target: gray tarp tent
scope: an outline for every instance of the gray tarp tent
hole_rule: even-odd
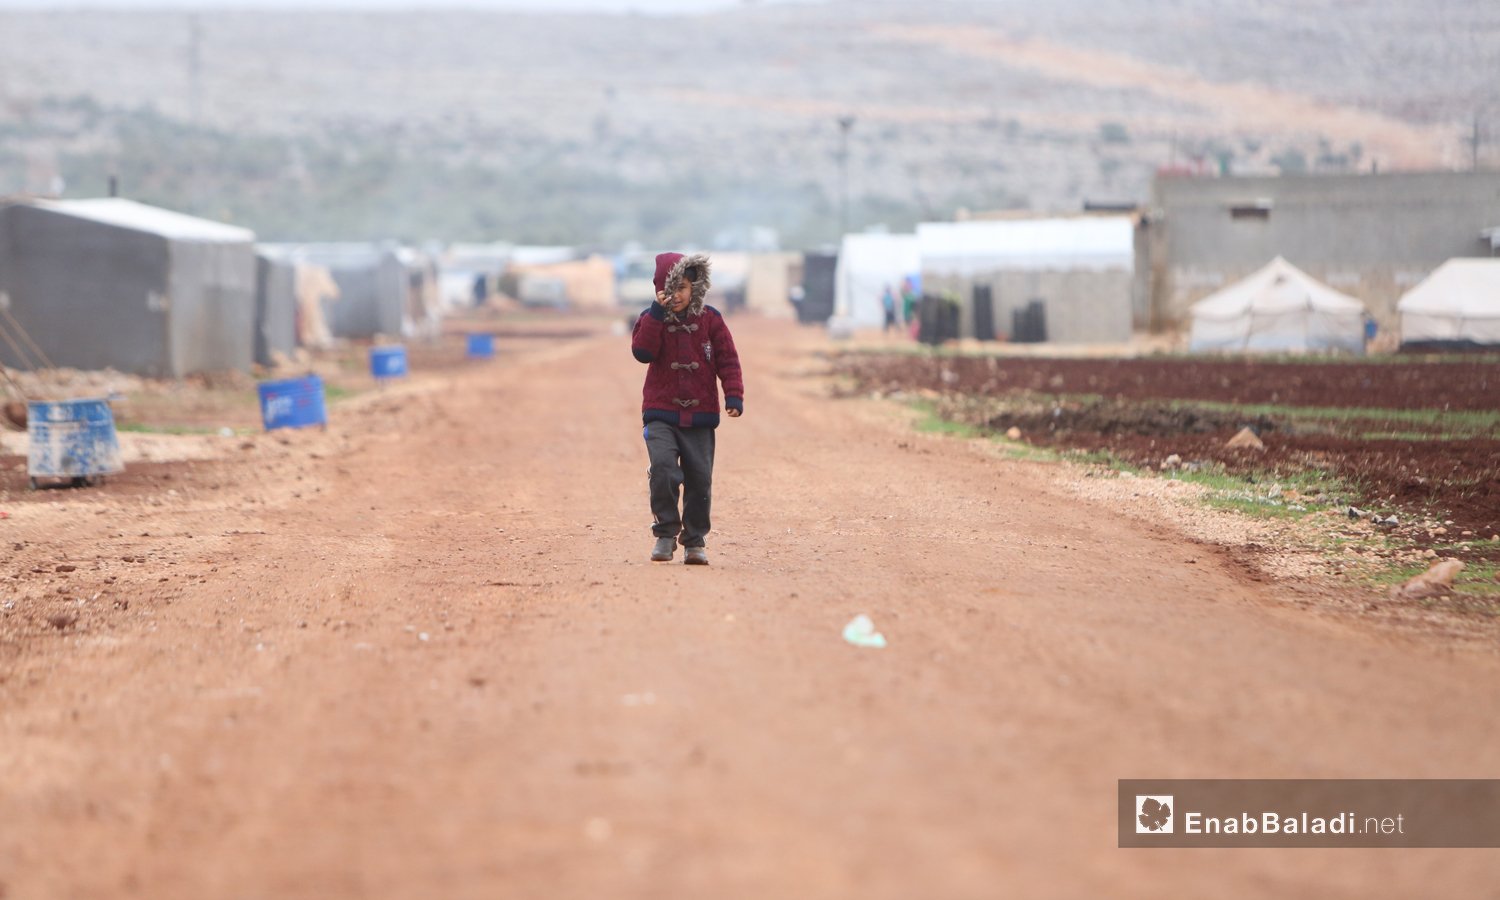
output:
[[[406,313],[410,288],[408,270],[395,246],[353,243],[265,244],[262,249],[297,263],[308,263],[325,267],[332,276],[339,289],[339,297],[325,301],[324,316],[333,336],[349,338],[369,338],[377,335],[402,336],[409,331]]]
[[[121,199],[19,202],[0,207],[0,301],[54,365],[84,369],[110,368],[143,375],[177,377],[201,371],[247,370],[251,363],[255,281],[254,236],[250,231]],[[26,365],[7,342],[0,342],[0,362],[13,367]]]
[[[263,247],[257,250],[255,308],[254,361],[263,366],[275,365],[277,356],[290,357],[297,347],[297,328],[296,265],[284,256]]]

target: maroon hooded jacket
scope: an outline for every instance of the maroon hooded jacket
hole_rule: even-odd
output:
[[[632,350],[635,359],[649,365],[643,391],[642,422],[661,421],[681,427],[716,427],[720,420],[718,381],[722,381],[726,408],[743,411],[744,390],[740,362],[729,330],[722,314],[702,302],[710,287],[710,265],[707,256],[666,253],[657,255],[654,281],[657,291],[671,295],[686,278],[692,280],[692,300],[681,313],[672,313],[658,301],[640,314],[633,331]]]

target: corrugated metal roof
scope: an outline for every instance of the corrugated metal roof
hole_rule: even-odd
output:
[[[53,201],[45,200],[34,201],[37,207],[122,228],[154,234],[173,240],[212,243],[245,243],[255,241],[254,233],[247,229],[183,214],[121,198],[101,198],[97,199]]]

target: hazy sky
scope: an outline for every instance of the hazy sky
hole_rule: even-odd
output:
[[[627,12],[632,11],[656,14],[708,12],[742,5],[745,0],[442,0],[425,3],[414,0],[60,0],[0,0],[0,9],[84,8],[91,9],[226,9],[256,7],[416,9],[449,8]],[[758,3],[807,3],[819,0],[754,0]]]

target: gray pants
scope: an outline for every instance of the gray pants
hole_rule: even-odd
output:
[[[654,517],[653,534],[657,537],[677,537],[681,533],[680,543],[685,547],[702,547],[710,528],[711,486],[715,444],[715,428],[681,428],[658,420],[646,424],[644,433],[650,464],[648,471],[650,502]],[[682,512],[678,511],[679,488],[682,494]]]

